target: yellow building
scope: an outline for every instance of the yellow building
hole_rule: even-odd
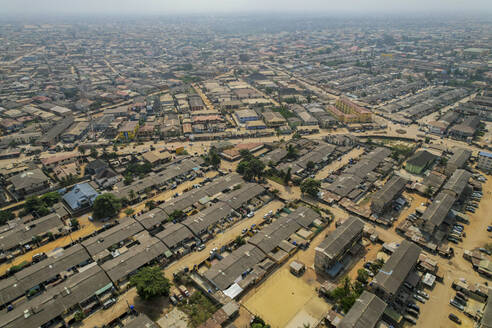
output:
[[[118,138],[120,139],[127,140],[133,140],[135,137],[139,127],[138,121],[128,121],[123,124],[123,125],[119,130],[119,134]]]
[[[371,111],[356,104],[344,97],[340,97],[335,104],[337,111],[332,108],[328,108],[339,120],[345,123],[366,123],[372,121],[372,115]]]

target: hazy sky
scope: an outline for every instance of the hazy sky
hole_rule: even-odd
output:
[[[262,11],[267,12],[277,11],[322,13],[347,12],[361,13],[414,12],[425,13],[474,12],[483,13],[492,12],[492,0],[0,0],[0,14],[80,14],[89,13],[112,14],[138,14],[193,13]]]

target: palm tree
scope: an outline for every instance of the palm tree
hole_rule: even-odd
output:
[[[136,197],[136,195],[133,189],[132,188],[129,192],[129,196],[131,201],[133,201]]]

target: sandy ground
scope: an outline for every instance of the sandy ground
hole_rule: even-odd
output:
[[[239,316],[234,323],[239,327],[244,327],[249,321],[250,313],[261,316],[268,323],[273,327],[291,327],[296,328],[305,324],[310,324],[313,328],[329,309],[330,305],[317,295],[316,289],[325,279],[317,275],[314,269],[314,261],[315,247],[325,239],[326,233],[335,229],[335,225],[331,224],[321,233],[316,236],[311,243],[311,246],[305,251],[300,250],[285,263],[264,282],[247,293],[240,302],[246,310],[241,311]],[[300,277],[296,277],[290,273],[289,267],[290,263],[295,260],[306,264],[306,272]]]
[[[471,263],[467,261],[463,258],[463,250],[483,246],[485,243],[490,242],[491,233],[487,232],[486,227],[491,224],[492,202],[492,177],[488,175],[488,181],[483,184],[483,190],[484,196],[476,213],[467,213],[470,218],[470,225],[465,225],[465,230],[467,237],[458,245],[453,245],[455,252],[455,256],[449,260],[437,257],[433,257],[439,261],[440,268],[444,270],[444,284],[437,284],[434,289],[430,292],[430,299],[427,303],[421,310],[421,315],[417,324],[420,327],[438,327],[440,328],[459,327],[451,321],[446,317],[452,312],[459,317],[463,323],[460,327],[473,327],[473,321],[464,315],[449,304],[449,300],[456,294],[451,287],[452,282],[457,279],[463,278],[472,283],[478,282],[483,283],[489,279],[479,275],[472,267]],[[439,322],[439,326],[435,325]]]
[[[316,321],[323,317],[324,313],[329,310],[330,305],[317,296],[314,284],[310,285],[301,278],[296,277],[290,273],[288,266],[289,262],[283,266],[263,283],[252,291],[241,303],[251,312],[260,316],[274,328],[286,327],[293,318],[302,326],[303,323],[309,323],[313,324],[312,317]],[[301,316],[297,317],[300,312]]]
[[[191,267],[202,262],[207,258],[210,251],[215,247],[219,247],[230,242],[240,235],[242,230],[249,227],[253,224],[257,224],[263,221],[263,216],[271,210],[275,211],[285,205],[279,201],[272,201],[257,211],[253,217],[240,221],[231,228],[216,236],[213,240],[208,243],[206,248],[200,252],[192,252],[172,263],[164,269],[165,276],[169,279],[173,279],[173,273],[178,271],[185,267]],[[98,311],[83,321],[82,327],[87,328],[92,328],[97,325],[103,325],[120,316],[129,308],[127,304],[134,304],[137,310],[145,313],[154,320],[157,320],[169,310],[169,305],[166,298],[160,301],[156,304],[153,302],[144,302],[137,296],[135,288],[131,288],[117,299],[117,303],[107,310]]]
[[[8,268],[14,265],[20,264],[24,261],[31,262],[33,255],[43,252],[47,254],[57,248],[60,248],[68,245],[79,238],[86,236],[92,233],[102,226],[104,223],[96,222],[90,222],[87,215],[78,219],[81,226],[80,230],[75,231],[68,235],[57,239],[38,248],[32,250],[15,258],[10,262],[2,264],[0,267],[0,274],[4,274]]]

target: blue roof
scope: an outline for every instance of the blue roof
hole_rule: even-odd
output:
[[[492,153],[488,153],[488,152],[481,151],[479,154],[480,156],[484,156],[487,157],[492,158]]]
[[[76,184],[71,191],[70,191],[63,196],[63,200],[70,206],[72,210],[76,210],[82,208],[87,207],[92,205],[94,201],[99,195],[96,190],[87,183],[80,184]]]

